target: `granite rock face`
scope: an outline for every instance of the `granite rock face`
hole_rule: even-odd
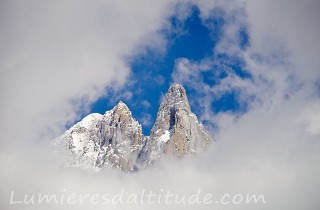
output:
[[[140,151],[144,143],[144,138],[141,125],[132,117],[132,113],[124,103],[120,101],[112,110],[108,111],[103,115],[96,113],[91,114],[87,116],[64,133],[62,136],[55,140],[55,144],[60,144],[67,143],[67,150],[71,152],[70,160],[65,161],[68,166],[85,166],[89,165],[100,168],[107,166],[118,168],[124,171],[133,171],[136,164],[136,157]]]
[[[191,112],[191,111],[186,92],[182,85],[178,84],[175,84],[170,87],[162,102],[158,111],[156,120],[151,132],[149,139],[139,154],[140,163],[147,166],[158,162],[161,158],[163,154],[167,154],[179,157],[182,157],[186,155],[196,155],[205,151],[209,145],[213,140],[212,136],[208,133],[202,124],[198,120],[195,114]]]
[[[213,139],[196,117],[191,111],[186,92],[182,85],[178,84],[174,84],[169,89],[162,102],[158,111],[156,120],[149,137],[143,135],[141,125],[133,118],[132,114],[127,105],[120,101],[112,110],[108,111],[103,115],[96,113],[90,114],[77,123],[62,135],[53,141],[53,145],[63,145],[66,151],[70,153],[70,158],[66,161],[66,165],[76,167],[80,166],[91,167],[98,169],[109,166],[119,169],[126,172],[133,171],[151,166],[157,165],[161,160],[164,155],[171,155],[180,158],[186,155],[191,155],[195,156],[205,151]]]

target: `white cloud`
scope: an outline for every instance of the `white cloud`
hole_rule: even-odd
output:
[[[215,184],[211,189],[218,193],[225,190],[240,192],[263,192],[268,200],[267,205],[256,207],[256,209],[298,209],[302,208],[317,209],[320,204],[316,196],[319,192],[320,183],[317,177],[320,171],[319,112],[320,100],[314,88],[319,76],[319,62],[314,58],[319,56],[319,43],[316,37],[320,35],[316,17],[318,13],[312,12],[320,5],[314,1],[300,2],[278,1],[245,1],[246,5],[236,4],[240,9],[244,6],[246,12],[237,20],[231,22],[224,27],[224,36],[215,49],[215,51],[239,56],[245,60],[247,69],[253,77],[249,79],[242,78],[227,70],[228,76],[220,81],[218,85],[211,87],[202,81],[201,74],[206,71],[218,71],[212,67],[216,60],[207,58],[199,62],[195,62],[182,58],[178,59],[173,76],[174,81],[183,83],[196,90],[197,94],[193,100],[197,100],[201,107],[201,118],[209,121],[217,125],[216,134],[217,143],[214,150],[209,154],[212,166],[208,166],[208,161],[204,161],[203,166]],[[239,103],[249,102],[249,109],[245,114],[221,113],[214,117],[210,104],[220,95],[231,90],[237,90]],[[239,28],[242,24],[249,26],[250,46],[245,50],[239,49],[235,34],[235,29]],[[227,2],[222,7],[229,13],[238,9]],[[204,7],[204,18],[208,17],[209,13],[216,5],[212,4],[212,7]],[[209,67],[203,67],[201,63],[207,63]],[[250,100],[249,96],[255,96]]]
[[[151,105],[149,101],[145,100],[143,100],[142,102],[141,100],[141,105],[145,107],[147,109],[149,109]]]
[[[133,55],[143,49],[145,44],[156,48],[158,43],[163,43],[161,36],[157,34],[157,30],[166,22],[165,17],[170,14],[170,0],[151,4],[147,1],[127,2],[114,3],[113,1],[38,1],[34,0],[27,3],[22,1],[2,1],[1,6],[1,22],[2,34],[0,63],[1,67],[1,95],[2,99],[1,108],[2,117],[6,123],[2,123],[4,139],[25,139],[30,130],[35,129],[57,128],[53,135],[61,132],[66,122],[74,120],[78,111],[87,112],[86,107],[104,93],[106,87],[116,88],[124,84],[130,72],[125,60],[126,56]],[[23,131],[19,132],[12,136],[11,128],[15,126],[17,117],[22,125]],[[148,42],[149,38],[153,42]]]
[[[176,77],[194,88],[203,88],[206,97],[200,99],[204,104],[203,118],[216,122],[218,129],[216,134],[217,144],[205,154],[196,159],[188,158],[181,160],[168,159],[161,168],[151,169],[133,174],[125,174],[109,169],[96,173],[74,169],[61,168],[58,161],[51,158],[50,154],[51,148],[44,140],[61,131],[61,127],[68,121],[75,119],[78,108],[90,103],[101,94],[105,87],[120,86],[124,83],[129,72],[122,58],[126,55],[136,52],[136,46],[146,40],[155,40],[165,43],[155,32],[161,25],[170,10],[166,8],[170,3],[142,1],[123,2],[99,1],[87,3],[80,1],[69,2],[61,1],[50,2],[38,1],[25,3],[17,1],[2,2],[0,15],[1,27],[3,31],[0,56],[1,74],[1,148],[0,203],[1,209],[78,209],[87,209],[93,206],[31,205],[9,205],[10,191],[14,189],[18,197],[28,193],[61,193],[64,189],[73,193],[118,193],[123,187],[128,193],[137,192],[144,188],[158,191],[162,188],[181,194],[190,194],[196,192],[199,188],[218,197],[224,193],[260,193],[265,195],[267,205],[196,205],[190,206],[136,205],[94,206],[97,209],[122,209],[127,207],[139,209],[195,209],[302,209],[317,210],[319,206],[320,147],[319,136],[319,100],[310,87],[317,72],[318,61],[310,60],[306,76],[301,77],[306,70],[300,68],[304,62],[292,61],[296,56],[300,58],[317,57],[320,53],[307,45],[284,43],[290,53],[290,65],[271,65],[257,62],[252,55],[258,51],[263,57],[279,51],[270,44],[268,51],[260,47],[265,39],[260,38],[264,34],[271,36],[275,35],[268,44],[284,39],[295,40],[298,36],[294,30],[316,47],[319,42],[311,32],[317,33],[316,28],[312,29],[318,19],[308,18],[312,21],[303,32],[293,26],[282,38],[277,33],[286,23],[279,22],[275,17],[281,17],[283,11],[287,12],[285,16],[296,19],[295,10],[289,7],[285,10],[273,10],[283,5],[282,1],[273,1],[272,9],[265,13],[252,8],[262,5],[268,6],[268,1],[260,1],[259,5],[253,2],[247,2],[251,39],[255,44],[243,54],[254,80],[248,81],[230,74],[216,90],[205,85],[198,80],[199,71],[209,71],[212,62],[208,59],[196,64],[184,59],[177,61]],[[209,105],[214,96],[229,89],[241,89],[240,96],[255,95],[259,98],[244,115],[236,116],[230,113],[223,113],[213,118]],[[217,5],[230,9],[238,6],[230,2],[226,5],[220,1],[197,1],[206,11],[204,15]],[[269,19],[280,25],[274,30],[260,31],[270,26]],[[286,78],[293,75],[298,81],[293,84]],[[297,83],[303,86],[292,91]]]
[[[51,190],[55,184],[59,185],[56,178],[60,177],[56,171],[52,171],[43,165],[52,165],[50,161],[36,162],[46,157],[50,150],[41,144],[61,133],[65,125],[75,120],[82,113],[88,111],[88,106],[104,93],[107,88],[119,89],[125,82],[131,71],[126,63],[127,56],[131,56],[144,50],[146,45],[156,50],[164,51],[166,42],[157,31],[167,22],[166,17],[172,13],[171,1],[152,2],[144,0],[138,1],[123,1],[119,2],[94,0],[95,1],[56,1],[38,0],[24,1],[14,0],[1,2],[0,25],[2,29],[0,47],[0,68],[1,122],[0,126],[1,144],[1,209],[7,209],[8,205],[7,195],[10,189],[17,187],[21,190],[34,189]],[[41,177],[56,184],[44,183],[41,187],[38,182]],[[60,187],[68,185],[62,181]],[[33,187],[27,187],[29,182]],[[24,179],[30,180],[24,183]]]
[[[267,39],[278,42],[275,44],[278,44],[287,47],[291,56],[290,62],[293,63],[293,70],[299,75],[300,79],[308,81],[309,80],[319,79],[319,73],[320,65],[318,60],[320,48],[320,43],[317,41],[320,34],[320,28],[318,25],[320,4],[318,0],[296,1],[283,0],[277,1],[265,1],[261,0],[255,1],[248,0],[246,6],[251,27],[252,38],[252,42],[255,47],[264,50],[263,48],[267,48],[270,42],[263,41]]]
[[[151,115],[147,113],[145,113],[139,120],[140,123],[144,126],[151,126],[153,124],[153,120]]]

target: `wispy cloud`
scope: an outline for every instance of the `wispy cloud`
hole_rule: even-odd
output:
[[[207,57],[199,61],[177,58],[173,79],[194,90],[197,96],[190,98],[191,102],[198,105],[201,118],[215,125],[214,133],[217,143],[206,153],[198,157],[179,160],[168,158],[162,166],[133,174],[124,174],[107,168],[98,173],[70,168],[62,168],[63,156],[58,160],[51,158],[52,149],[45,140],[51,138],[61,132],[66,123],[77,118],[78,113],[103,94],[107,87],[120,87],[125,84],[130,72],[125,60],[126,55],[142,51],[146,45],[165,50],[163,37],[158,33],[175,7],[172,1],[137,1],[131,2],[93,1],[88,2],[76,1],[30,1],[26,3],[15,1],[2,1],[0,23],[2,30],[0,61],[1,69],[0,86],[2,119],[0,124],[1,142],[0,205],[2,209],[61,209],[59,205],[10,205],[10,191],[15,190],[17,196],[27,193],[57,193],[65,191],[80,194],[108,193],[116,195],[122,187],[129,193],[136,193],[143,189],[159,191],[163,189],[180,194],[191,194],[200,189],[214,195],[258,192],[265,195],[266,205],[201,205],[197,206],[155,205],[150,207],[157,209],[197,209],[318,209],[320,188],[319,96],[314,88],[319,76],[319,18],[319,1],[221,1],[201,0],[188,3],[198,5],[203,21],[211,18],[216,7],[227,20],[223,30],[223,37],[213,51],[226,54],[232,58],[239,57],[243,60],[250,77],[244,77],[234,72],[227,66],[218,70],[227,72],[226,77],[216,81],[215,86],[206,84],[203,74],[208,72],[217,73],[217,57]],[[237,90],[239,103],[250,103],[248,109],[244,113],[221,112],[216,116],[211,104],[219,96],[230,90]],[[242,26],[247,26],[251,45],[242,49],[237,33]],[[98,209],[112,208],[151,209],[148,205],[123,205],[93,206]],[[91,209],[90,205],[73,205],[67,209]],[[189,11],[187,6],[179,12],[182,21]],[[146,114],[143,123],[150,123],[150,116]]]
[[[144,113],[142,117],[139,121],[140,123],[141,121],[141,124],[145,126],[149,126],[153,124],[154,123],[151,115],[147,113]]]

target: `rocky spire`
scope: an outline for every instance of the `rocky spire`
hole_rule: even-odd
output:
[[[72,158],[67,164],[75,166],[88,163],[99,168],[110,166],[118,168],[124,171],[131,171],[135,165],[136,156],[142,147],[144,138],[141,125],[132,117],[132,114],[126,104],[121,101],[111,110],[102,115],[98,114],[91,114],[86,117],[67,131],[62,138],[68,141],[68,148],[73,153]]]
[[[156,120],[154,125],[151,131],[151,136],[154,137],[158,137],[162,135],[164,131],[173,129],[174,126],[176,122],[176,116],[177,112],[182,111],[187,113],[191,113],[190,105],[189,104],[185,89],[184,88],[181,84],[173,84],[169,89],[167,93],[164,97],[162,103],[161,101],[160,107],[158,111]]]
[[[128,106],[123,102],[121,101],[117,102],[119,103],[113,108],[116,109],[125,110],[129,110]]]
[[[55,142],[66,142],[69,151],[73,154],[71,160],[67,161],[70,165],[77,166],[89,163],[93,166],[99,168],[110,166],[118,168],[124,171],[131,171],[141,167],[145,167],[156,164],[164,154],[169,154],[180,157],[187,155],[195,155],[204,151],[212,140],[210,136],[203,126],[198,120],[195,114],[191,111],[187,96],[186,91],[181,84],[174,84],[169,89],[162,102],[158,111],[156,120],[149,137],[143,136],[141,125],[134,119],[131,112],[126,104],[121,101],[111,110],[102,115],[97,113],[91,114],[86,117],[67,131]]]
[[[203,126],[198,120],[195,114],[192,113],[190,107],[186,93],[184,87],[180,84],[175,84],[170,87],[161,104],[157,116],[156,121],[153,128],[151,132],[150,139],[154,139],[156,141],[161,141],[166,143],[163,147],[163,152],[172,154],[181,157],[187,154],[191,154],[195,155],[200,152],[206,149],[208,145],[212,140],[210,136]]]
[[[158,111],[156,120],[151,132],[149,139],[139,154],[138,158],[140,165],[147,166],[157,164],[164,154],[168,154],[179,157],[182,157],[186,155],[197,155],[204,151],[213,140],[202,124],[198,120],[195,114],[191,110],[185,90],[181,84],[174,84],[169,89],[166,95],[165,95]]]

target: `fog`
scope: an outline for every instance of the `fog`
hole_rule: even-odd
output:
[[[246,60],[248,71],[253,75],[251,81],[231,74],[216,87],[212,88],[196,80],[205,65],[210,66],[214,61],[213,57],[198,63],[181,58],[177,59],[172,79],[205,94],[204,98],[189,98],[192,105],[196,99],[201,101],[203,111],[199,119],[210,121],[215,128],[209,127],[216,139],[207,152],[195,158],[188,157],[180,160],[168,157],[159,167],[128,174],[107,168],[98,172],[83,169],[62,167],[64,156],[54,157],[49,141],[64,131],[66,125],[89,111],[89,106],[108,89],[120,90],[130,78],[130,69],[125,58],[139,53],[148,47],[165,53],[167,41],[158,31],[167,25],[167,18],[174,13],[174,1],[128,1],[124,2],[102,1],[1,1],[0,18],[1,34],[0,50],[1,138],[0,161],[1,209],[142,209],[282,209],[304,209],[319,210],[320,179],[320,131],[319,66],[319,45],[320,29],[317,23],[319,19],[319,2],[310,0],[306,1],[194,1],[201,9],[202,18],[207,18],[213,8],[222,7],[229,13],[239,9],[243,12],[236,21],[226,25],[225,36],[214,50],[227,53],[236,53]],[[93,204],[88,200],[73,204],[10,204],[10,199],[22,201],[25,195],[52,194],[62,195],[81,194],[116,195],[124,191],[126,198],[130,194],[139,194],[143,191],[159,194],[169,191],[174,194],[190,196],[197,193],[200,188],[202,196],[210,193],[218,203],[180,204],[156,204],[141,203]],[[209,106],[215,96],[232,89],[239,89],[239,99],[245,101],[254,96],[249,102],[248,110],[242,114],[227,112],[214,115]],[[265,203],[251,204],[221,204],[221,197],[226,194],[237,195],[255,194],[264,196]],[[234,29],[242,24],[248,24],[251,44],[245,51],[234,47]],[[257,54],[264,59],[255,59]]]

